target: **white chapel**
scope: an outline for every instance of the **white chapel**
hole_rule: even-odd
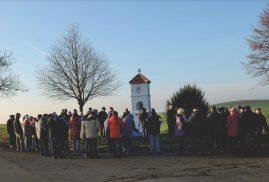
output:
[[[141,69],[139,69],[138,74],[133,78],[132,78],[130,82],[129,82],[131,86],[131,113],[135,115],[144,108],[149,112],[151,108],[151,104],[150,85],[151,81],[141,73]]]

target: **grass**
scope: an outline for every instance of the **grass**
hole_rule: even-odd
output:
[[[6,129],[6,125],[4,124],[0,124],[0,143],[5,142],[6,143],[8,138],[7,135]]]

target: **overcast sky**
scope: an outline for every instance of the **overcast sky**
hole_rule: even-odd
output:
[[[12,51],[15,59],[14,72],[18,74],[29,91],[12,98],[1,98],[0,121],[5,122],[10,114],[18,112],[24,113],[35,114],[55,111],[59,112],[62,107],[70,109],[77,108],[76,102],[68,101],[56,101],[41,95],[35,78],[36,70],[47,62],[46,58],[51,46],[64,35],[69,25],[73,23],[78,24],[83,35],[93,44],[97,51],[109,58],[112,67],[123,84],[116,95],[103,98],[99,98],[89,102],[86,107],[92,106],[99,109],[103,106],[113,106],[122,113],[124,108],[130,107],[130,88],[128,81],[137,74],[138,67],[142,69],[142,73],[152,81],[151,87],[152,105],[159,111],[163,111],[165,103],[174,90],[187,83],[195,83],[206,91],[206,96],[211,104],[226,101],[248,99],[264,99],[269,97],[269,87],[256,87],[258,81],[245,74],[241,62],[246,62],[246,56],[249,52],[246,40],[251,33],[252,25],[257,24],[259,15],[266,6],[266,1],[223,1],[219,2],[207,1],[199,1],[141,2],[106,1],[98,2],[75,1],[43,2],[6,2],[0,1],[0,50]]]

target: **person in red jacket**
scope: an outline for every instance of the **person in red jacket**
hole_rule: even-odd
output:
[[[123,127],[123,121],[122,119],[118,117],[118,112],[114,111],[108,121],[108,126],[107,126],[109,130],[109,134],[111,145],[112,155],[116,157],[120,157],[121,151],[121,141],[122,135],[121,131]]]
[[[238,124],[239,116],[235,108],[233,106],[230,110],[229,116],[228,117],[225,123],[227,129],[228,141],[228,151],[229,153],[233,153],[236,152],[236,148],[238,139],[239,132],[238,131]]]
[[[70,128],[70,139],[72,140],[73,144],[73,154],[74,156],[79,155],[80,155],[80,134],[81,122],[81,118],[78,114],[76,109],[75,109],[71,117],[70,118],[70,124],[69,122]]]

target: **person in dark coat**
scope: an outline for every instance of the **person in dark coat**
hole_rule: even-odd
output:
[[[155,112],[155,109],[151,109],[151,113],[148,119],[148,130],[150,145],[150,153],[154,154],[158,153],[156,154],[160,153],[160,128],[162,121],[161,117]]]
[[[225,108],[223,107],[217,109],[219,116],[218,120],[216,120],[216,127],[215,125],[216,133],[216,141],[215,152],[218,154],[225,152],[225,145],[226,133],[225,122],[227,118],[227,113],[226,115]]]
[[[213,106],[210,112],[207,117],[208,119],[208,130],[209,144],[210,152],[212,153],[216,153],[217,141],[216,143],[217,139],[217,134],[218,136],[217,129],[217,125],[219,122],[220,116],[219,118],[219,113],[217,112],[217,108],[214,106]]]
[[[16,138],[16,146],[17,152],[24,151],[24,146],[23,135],[23,131],[20,121],[21,114],[19,113],[17,113],[13,124],[14,124],[14,130]]]
[[[173,105],[170,105],[168,109],[166,114],[167,120],[168,130],[168,134],[170,137],[174,137],[175,135],[176,118],[176,113],[174,109]]]
[[[14,148],[16,144],[16,138],[14,130],[14,125],[13,125],[15,117],[14,115],[10,115],[10,117],[8,121],[7,122],[7,132],[9,136],[9,142],[10,148]]]
[[[69,133],[69,126],[70,128],[69,124],[71,115],[70,113],[69,115],[67,109],[63,109],[61,115],[60,114],[59,119],[61,119],[62,120],[64,125],[63,126],[64,142],[64,151],[65,153],[69,153],[70,150],[69,145],[69,137],[68,139]]]
[[[55,113],[54,112],[51,116],[50,115],[48,127],[49,125],[49,133],[51,145],[52,154],[54,159],[60,158],[64,157],[64,141],[65,135],[64,130],[65,124],[63,118],[62,118]]]
[[[253,141],[254,147],[260,149],[262,141],[263,130],[268,131],[268,127],[265,116],[262,113],[262,112],[261,108],[257,108],[256,110],[255,108],[255,129]]]
[[[142,126],[143,134],[144,138],[144,142],[148,142],[148,136],[149,138],[148,129],[148,118],[149,116],[145,108],[143,108],[142,111],[138,117],[139,120]]]
[[[108,114],[106,112],[106,108],[104,107],[102,107],[102,109],[98,114],[98,119],[100,123],[101,127],[101,136],[104,137],[105,136],[104,123],[108,117]]]
[[[127,107],[125,110],[125,111],[122,116],[122,119],[125,119],[126,117],[130,112]]]
[[[200,152],[204,153],[203,141],[205,134],[205,123],[206,125],[205,119],[202,115],[199,109],[193,109],[193,113],[191,115],[188,120],[189,127],[190,129],[190,133],[192,141],[192,150],[193,154],[197,154],[195,153]]]
[[[241,152],[247,153],[251,151],[252,148],[253,150],[253,136],[255,129],[255,115],[252,111],[250,107],[251,106],[246,106],[243,113],[241,113],[239,120],[239,130],[241,135],[241,139],[243,139],[241,142],[243,143],[242,148],[243,151]]]
[[[240,143],[240,148],[241,152],[243,151],[244,147],[244,143],[243,128],[244,130],[243,125],[244,127],[243,123],[242,116],[244,116],[245,111],[244,107],[240,106],[238,106],[239,117],[238,122],[239,139]]]
[[[138,133],[139,133],[139,131],[135,126],[134,117],[130,112],[123,120],[123,126],[122,130],[123,140],[123,146],[124,150],[127,155],[132,155],[134,151],[133,148],[133,133],[134,131]]]
[[[43,114],[43,117],[40,113],[37,117],[37,120],[35,122],[35,128],[36,134],[38,141],[40,151],[40,155],[45,157],[49,155],[49,135],[48,120],[48,116],[47,114]]]

